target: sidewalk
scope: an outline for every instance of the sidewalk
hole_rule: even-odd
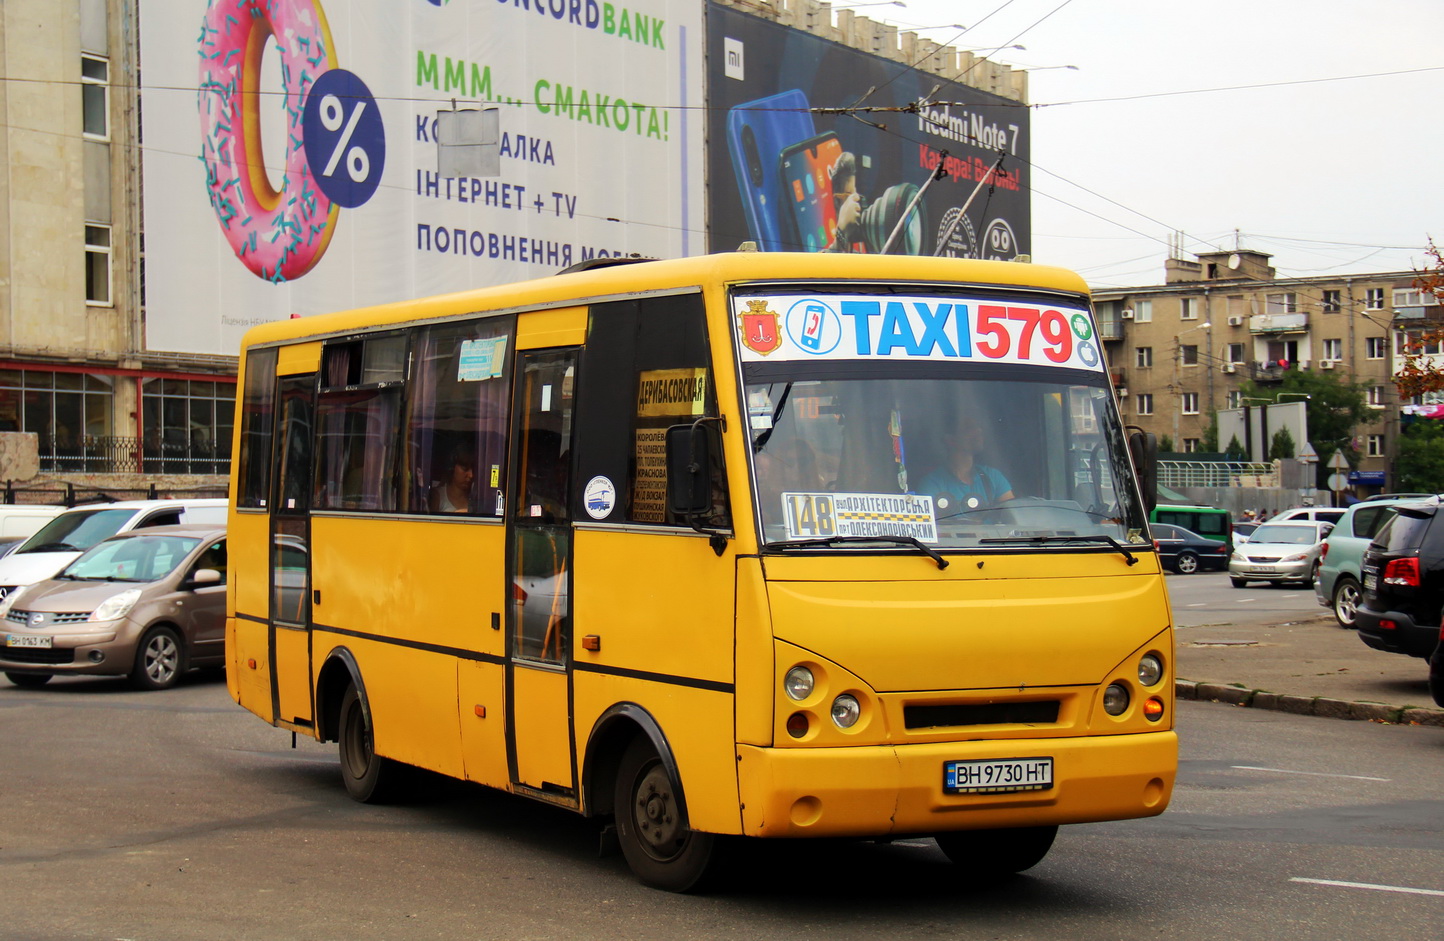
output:
[[[1202,700],[1316,716],[1444,727],[1444,710],[1434,704],[1427,683],[1428,666],[1425,660],[1373,650],[1365,645],[1354,631],[1341,628],[1329,613],[1294,622],[1268,626],[1211,626],[1176,628],[1177,698]]]

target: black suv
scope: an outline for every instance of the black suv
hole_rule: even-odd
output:
[[[1395,515],[1379,530],[1364,553],[1361,566],[1364,589],[1355,624],[1360,638],[1372,648],[1428,659],[1440,640],[1441,609],[1444,605],[1444,517],[1438,504],[1401,504],[1395,507]]]

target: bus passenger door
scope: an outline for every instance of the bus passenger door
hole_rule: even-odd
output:
[[[276,469],[270,547],[271,590],[270,613],[270,661],[273,717],[282,724],[309,728],[312,724],[310,617],[309,507],[311,503],[315,374],[282,377],[279,382],[279,424],[275,446]]]
[[[512,782],[568,800],[576,797],[570,706],[572,529],[569,512],[573,396],[577,351],[570,349],[518,352],[514,406],[514,467],[507,502],[508,595],[507,638],[510,707],[508,711],[508,753]]]

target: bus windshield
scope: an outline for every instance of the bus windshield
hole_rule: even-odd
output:
[[[762,543],[773,545],[889,541],[911,538],[941,548],[989,548],[1030,545],[1066,548],[1093,543],[1142,544],[1145,540],[1145,511],[1132,481],[1124,433],[1104,371],[1024,362],[943,363],[895,356],[884,362],[802,359],[750,363],[744,352],[745,394]],[[850,325],[843,321],[838,346],[846,346]],[[786,317],[779,317],[779,332],[790,329]]]

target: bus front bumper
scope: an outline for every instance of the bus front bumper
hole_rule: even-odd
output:
[[[1169,803],[1177,765],[1177,736],[1172,730],[1138,734],[1069,738],[830,748],[768,748],[740,745],[738,751],[744,835],[763,837],[875,837],[925,834],[957,830],[1049,825],[1146,817],[1162,813]],[[1053,784],[1048,789],[1010,793],[945,794],[943,785],[945,761],[1036,758],[1053,758]]]

